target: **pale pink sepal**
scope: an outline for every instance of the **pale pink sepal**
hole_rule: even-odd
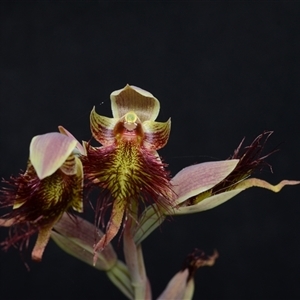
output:
[[[175,193],[177,194],[177,198],[175,204],[177,205],[192,197],[210,189],[227,177],[235,168],[239,161],[240,160],[234,159],[233,160],[229,160],[213,162],[207,162],[190,166],[183,169],[178,173],[175,176],[171,181],[174,188]]]
[[[58,126],[59,132],[76,140],[77,140],[67,129],[62,126]],[[80,141],[77,141],[76,147],[80,154],[82,155],[86,155],[86,150],[83,146],[83,145],[78,142]]]
[[[32,140],[30,146],[30,160],[38,176],[41,180],[51,175],[60,168],[75,148],[77,144],[77,139],[73,138],[60,133],[54,132],[36,136]]]
[[[96,239],[104,235],[103,233],[92,224],[85,220],[79,217],[71,217],[66,213],[64,213],[61,219],[55,224],[54,229],[51,233],[51,237],[64,251],[82,261],[92,266],[93,266],[93,262],[94,252],[93,246]],[[108,244],[102,252],[98,253],[98,258],[95,267],[100,270],[108,271],[114,266],[117,260],[117,256],[111,244]]]

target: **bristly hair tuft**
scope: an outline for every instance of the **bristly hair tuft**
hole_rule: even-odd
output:
[[[245,137],[241,142],[233,154],[229,159],[238,159],[240,160],[235,169],[220,183],[213,188],[212,193],[215,194],[221,192],[219,191],[228,190],[234,187],[234,185],[250,176],[255,170],[261,170],[264,166],[268,166],[272,173],[272,166],[265,161],[265,159],[280,149],[276,148],[270,152],[265,155],[262,155],[262,152],[270,136],[272,135],[273,131],[264,131],[263,133],[256,137],[252,143],[242,149],[243,141],[244,143]]]

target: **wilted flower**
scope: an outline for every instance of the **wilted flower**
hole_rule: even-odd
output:
[[[166,123],[154,122],[159,112],[159,102],[152,94],[139,88],[128,85],[123,89],[111,93],[111,105],[113,118],[104,117],[97,114],[93,108],[90,116],[91,130],[94,137],[103,147],[93,147],[87,143],[85,145],[87,156],[83,158],[83,163],[85,175],[90,184],[102,187],[100,217],[103,218],[103,214],[108,206],[112,205],[111,216],[106,228],[106,232],[95,247],[95,251],[101,250],[110,242],[120,229],[123,219],[130,217],[136,219],[137,212],[141,207],[140,203],[149,204],[156,204],[157,212],[169,210],[173,205],[174,194],[169,181],[169,175],[156,150],[162,148],[167,142],[169,136],[171,123],[169,119]]]
[[[1,199],[1,207],[11,207],[14,209],[5,215],[0,220],[0,226],[12,227],[10,236],[2,245],[6,249],[12,245],[19,245],[20,250],[24,244],[28,245],[28,239],[33,233],[38,232],[38,236],[32,254],[32,259],[37,261],[41,260],[44,250],[50,237],[51,230],[54,225],[60,218],[65,211],[72,207],[75,211],[82,212],[82,201],[83,173],[82,164],[78,157],[72,153],[78,145],[78,141],[73,137],[65,132],[63,128],[59,128],[62,133],[55,132],[37,136],[32,139],[30,146],[30,154],[26,172],[15,178],[11,178],[7,181],[8,187],[2,190]],[[77,151],[81,151],[80,147]]]

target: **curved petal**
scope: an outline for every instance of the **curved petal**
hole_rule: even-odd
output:
[[[163,122],[145,121],[143,124],[144,134],[145,132],[144,142],[149,145],[148,146],[149,148],[153,148],[156,150],[163,148],[166,145],[169,138],[171,127],[171,120],[170,118],[167,122]]]
[[[115,138],[114,133],[114,128],[117,123],[119,120],[114,118],[110,118],[97,114],[95,110],[95,106],[93,108],[90,115],[90,126],[93,137],[100,143],[104,146],[109,145],[113,143]]]
[[[30,144],[30,160],[40,180],[51,175],[62,166],[62,165],[73,151],[77,144],[77,140],[75,139],[60,133],[53,132],[42,135],[35,136],[32,140]]]
[[[127,84],[124,88],[113,92],[110,97],[111,101],[111,106],[114,119],[115,118],[120,118],[130,111],[134,111],[142,122],[149,120],[154,121],[157,117],[160,109],[160,105],[158,100],[150,93],[144,90],[134,86],[131,86]]]
[[[175,175],[171,182],[177,195],[176,204],[177,205],[192,197],[210,189],[227,177],[235,168],[239,161],[240,160],[234,159],[233,160],[229,160],[213,162],[208,162],[190,166],[185,168]]]
[[[69,175],[75,175],[77,172],[77,164],[76,157],[72,154],[71,154],[62,165],[60,168],[60,169],[64,174]]]
[[[69,131],[62,126],[58,126],[59,131],[60,133],[70,137],[76,139]],[[86,155],[86,153],[84,148],[77,140],[77,144],[76,147],[81,155]]]

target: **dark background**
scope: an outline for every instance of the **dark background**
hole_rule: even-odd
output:
[[[274,169],[274,175],[267,169],[256,175],[275,184],[282,179],[300,179],[299,142],[300,130],[299,75],[299,24],[300,2],[263,1],[259,2],[116,2],[72,2],[0,2],[1,49],[0,64],[0,97],[1,177],[7,177],[26,167],[30,140],[35,135],[58,130],[56,125],[63,125],[80,140],[90,138],[89,113],[94,104],[98,113],[111,117],[109,96],[112,91],[122,88],[128,83],[144,88],[154,94],[161,102],[160,122],[172,116],[172,131],[168,145],[160,152],[174,176],[182,167],[198,162],[225,159],[230,155],[245,135],[247,145],[264,130],[274,130],[265,152],[280,144],[280,151],[267,159]],[[179,270],[186,255],[196,247],[211,253],[215,247],[221,255],[214,267],[199,269],[196,275],[195,299],[291,299],[300,297],[300,238],[299,233],[300,187],[287,187],[279,194],[259,189],[249,190],[216,209],[199,214],[177,217],[165,223],[144,242],[145,261],[149,277],[152,283],[154,298],[158,296],[172,276]],[[30,263],[31,271],[27,272],[17,250],[12,249],[7,253],[0,252],[0,299],[123,299],[104,274],[68,256],[50,242],[41,264]],[[0,228],[1,241],[7,236],[7,229]]]

